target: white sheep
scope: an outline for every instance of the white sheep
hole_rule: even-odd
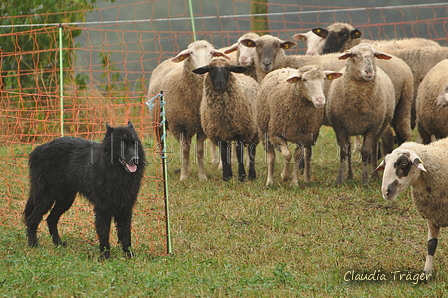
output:
[[[411,186],[411,194],[416,208],[422,217],[427,220],[428,230],[428,250],[424,270],[428,278],[433,274],[433,262],[434,256],[437,246],[440,228],[448,226],[448,202],[447,198],[448,188],[448,160],[445,155],[448,150],[448,137],[441,140],[425,145],[412,142],[408,142],[395,149],[391,154],[387,155],[377,168],[378,171],[384,169],[381,191],[383,198],[387,200],[392,200],[396,199],[398,195]]]
[[[342,71],[343,77],[332,82],[329,92],[326,110],[327,117],[336,134],[340,147],[340,166],[336,181],[337,184],[343,183],[345,163],[348,162],[348,178],[353,179],[353,173],[351,159],[351,146],[349,137],[353,135],[363,135],[364,139],[361,151],[363,168],[362,173],[362,179],[364,183],[369,183],[368,165],[369,157],[373,165],[377,165],[377,144],[384,131],[390,124],[394,110],[394,87],[389,77],[376,64],[376,59],[391,59],[392,57],[365,44],[360,44],[341,55],[339,59],[346,59],[346,64]]]
[[[344,66],[345,62],[338,59],[339,54],[328,54],[320,56],[300,55],[286,55],[284,49],[293,47],[295,44],[269,35],[265,35],[256,40],[248,39],[240,41],[247,46],[256,48],[256,56],[254,62],[256,69],[259,83],[269,71],[286,67],[297,68],[307,65],[318,65],[322,69],[338,71]],[[405,62],[395,57],[388,61],[378,60],[378,66],[384,70],[390,77],[394,86],[395,94],[395,111],[392,122],[392,126],[396,133],[399,145],[410,138],[412,134],[411,121],[411,108],[414,94],[412,73],[409,67]],[[325,85],[325,94],[327,94],[331,81],[327,81]],[[328,126],[328,121],[324,120],[324,124]],[[394,146],[391,143],[389,147]]]
[[[248,145],[250,166],[248,175],[250,179],[256,179],[256,174],[254,165],[255,151],[256,145],[258,142],[258,135],[254,117],[252,104],[256,97],[259,85],[253,78],[240,74],[247,70],[245,67],[232,65],[225,59],[221,58],[215,58],[208,65],[193,70],[194,73],[204,75],[202,100],[200,108],[201,120],[202,126],[207,137],[214,143],[219,145],[221,153],[223,176],[223,181],[228,181],[232,176],[232,171],[229,158],[228,147],[231,141],[236,141],[238,165],[238,177],[239,181],[244,181],[246,176],[243,160],[243,147]]]
[[[324,46],[325,42],[325,38],[322,37],[314,33],[313,30],[311,30],[305,33],[300,33],[293,35],[293,39],[299,41],[305,41],[307,46],[306,55],[320,55]]]
[[[241,41],[247,39],[256,39],[260,36],[256,33],[252,32],[248,32],[239,37],[237,42],[222,51],[226,54],[234,53],[236,50],[236,61],[230,60],[230,63],[233,64],[240,65],[247,68],[247,71],[244,72],[245,75],[248,75],[255,79],[256,79],[256,74],[254,62],[255,52],[255,48],[251,47],[247,47],[242,44]]]
[[[182,165],[181,169],[180,180],[185,180],[189,176],[190,170],[189,156],[191,143],[191,138],[196,134],[197,144],[197,151],[198,173],[199,180],[207,180],[204,167],[204,143],[206,136],[203,131],[199,112],[200,104],[202,97],[202,77],[191,72],[197,68],[206,65],[211,61],[213,57],[221,56],[229,58],[227,55],[217,50],[207,41],[201,40],[190,44],[187,49],[183,50],[170,60],[162,63],[163,65],[157,70],[155,78],[151,77],[148,94],[153,95],[163,91],[166,102],[165,107],[165,112],[167,127],[169,131],[177,141],[181,142],[182,158]],[[182,62],[182,67],[175,67],[168,71],[166,69],[172,67],[173,63],[177,63]]]
[[[431,137],[433,134],[437,140],[448,136],[448,125],[447,121],[448,117],[448,80],[447,76],[448,70],[448,59],[444,59],[433,67],[427,74],[420,84],[416,100],[416,107],[417,127],[424,144],[427,144],[431,142]]]
[[[298,169],[300,161],[304,159],[304,182],[310,182],[310,164],[312,151],[311,146],[315,144],[319,134],[319,130],[323,123],[325,99],[324,88],[324,80],[331,80],[340,77],[341,73],[330,71],[324,71],[315,66],[306,66],[299,69],[284,68],[272,71],[263,79],[256,101],[256,115],[260,138],[268,154],[268,164],[267,185],[272,185],[274,181],[274,169],[275,155],[274,146],[278,146],[285,160],[284,168],[282,172],[283,181],[287,181],[290,177],[290,171],[291,153],[286,142],[294,142],[297,146],[294,155],[294,166],[291,185],[298,185]]]

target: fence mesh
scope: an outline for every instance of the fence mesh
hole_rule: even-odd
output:
[[[152,71],[160,62],[184,49],[193,40],[192,23],[187,1],[155,0],[121,5],[99,2],[100,8],[85,13],[86,22],[68,24],[63,21],[76,11],[56,14],[1,17],[0,36],[0,169],[0,224],[13,228],[22,226],[21,213],[28,195],[28,154],[36,146],[61,136],[61,110],[63,122],[63,134],[100,141],[104,134],[106,121],[113,125],[125,125],[128,120],[132,121],[144,143],[149,164],[135,211],[133,223],[134,246],[139,246],[149,253],[164,254],[167,250],[165,204],[162,173],[155,131],[156,123],[152,123],[145,103],[148,82]],[[411,37],[423,37],[438,41],[442,45],[448,45],[448,5],[443,3],[386,7],[345,7],[287,4],[269,2],[267,15],[268,33],[284,39],[291,39],[292,35],[317,27],[325,27],[336,21],[350,23],[363,32],[363,38],[384,39]],[[212,1],[194,1],[193,8],[196,38],[208,40],[217,48],[229,46],[251,28],[250,0]],[[73,207],[61,219],[62,233],[82,237],[90,241],[95,241],[92,209],[84,199],[77,198]],[[288,54],[304,54],[306,44],[300,44]],[[51,23],[58,18],[62,24],[62,37],[60,33],[60,25]],[[58,44],[62,40],[62,62]],[[63,80],[60,79],[60,65],[63,69]],[[63,86],[63,102],[61,107],[61,90]],[[38,19],[47,24],[35,24]]]

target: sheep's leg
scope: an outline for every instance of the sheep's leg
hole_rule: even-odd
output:
[[[350,143],[350,139],[348,135],[344,133],[340,132],[336,134],[339,141],[340,147],[340,165],[338,173],[336,180],[336,184],[342,184],[344,181],[345,163],[348,162],[346,161],[351,162],[350,153],[351,148]],[[351,174],[353,178],[353,173],[350,173],[351,169],[349,163],[349,179],[351,179],[350,174]]]
[[[373,142],[371,152],[372,157],[371,158],[371,166],[372,168],[371,173],[372,173],[371,175],[373,179],[377,179],[378,177],[378,171],[375,171],[376,167],[378,164],[378,153],[377,155],[379,144],[379,140],[377,139],[376,138]]]
[[[274,177],[275,157],[275,151],[273,146],[271,143],[267,143],[266,145],[267,157],[267,180],[266,184],[267,186],[275,184],[274,183]]]
[[[256,179],[255,161],[256,151],[256,145],[258,144],[249,144],[248,147],[248,151],[249,169],[249,179],[251,180]]]
[[[236,147],[236,152],[238,164],[238,179],[240,182],[244,182],[246,175],[245,169],[244,166],[244,145],[241,141],[237,141],[234,145],[235,149]]]
[[[423,126],[419,125],[418,126],[418,131],[422,139],[423,144],[428,144],[432,142],[431,136],[426,130]]]
[[[191,137],[186,138],[182,133],[181,137],[182,155],[181,165],[182,163],[180,179],[181,181],[187,179],[190,173],[190,163],[189,159],[191,142]]]
[[[373,140],[370,134],[364,137],[363,145],[361,150],[362,162],[362,181],[365,183],[369,183],[369,178],[368,167],[369,157],[372,157],[372,165],[373,163],[373,158],[374,154],[376,157],[376,150],[375,153],[371,152],[373,148]]]
[[[365,183],[369,183],[369,175],[368,166],[370,159],[372,164],[372,165],[376,165],[378,162],[378,158],[377,154],[378,150],[378,138],[374,138],[372,134],[370,133],[365,136],[361,152],[362,158],[362,181]]]
[[[290,172],[290,165],[292,157],[291,153],[287,145],[287,142],[283,139],[281,137],[280,142],[280,150],[285,160],[283,169],[281,175],[282,179],[284,182],[289,180],[291,175]]]
[[[198,177],[200,181],[206,181],[207,177],[205,173],[204,160],[204,143],[206,139],[206,135],[202,133],[198,133],[196,137],[197,141],[197,151],[198,171]]]
[[[211,159],[211,163],[214,164],[221,162],[219,161],[220,159],[217,152],[217,145],[215,143],[211,142],[210,143],[210,147]]]
[[[428,221],[428,253],[426,257],[425,267],[424,268],[424,272],[426,275],[427,279],[431,278],[433,271],[433,260],[435,252],[437,247],[438,241],[438,236],[440,229],[441,228]]]
[[[231,164],[237,164],[238,162],[237,155],[238,157],[237,152],[237,144],[235,141],[235,144],[231,144],[230,142],[229,146],[231,146],[232,153],[231,154]]]
[[[229,143],[224,141],[219,141],[218,143],[219,145],[221,158],[222,162],[223,180],[225,181],[229,181],[232,177],[233,176],[230,161],[230,156]]]
[[[291,185],[293,186],[297,186],[298,184],[298,173],[300,165],[304,157],[304,153],[303,149],[304,147],[297,145],[294,152],[294,160],[292,176]]]
[[[310,171],[311,167],[312,148],[311,146],[305,146],[304,149],[304,182],[306,183],[311,181]]]

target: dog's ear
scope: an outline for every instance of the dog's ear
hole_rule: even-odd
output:
[[[132,122],[130,121],[128,121],[128,127],[130,128],[134,128]]]
[[[106,122],[106,127],[107,131],[106,132],[107,134],[111,134],[113,132],[114,128],[110,126],[108,122]]]

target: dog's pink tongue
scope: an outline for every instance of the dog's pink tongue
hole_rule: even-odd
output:
[[[137,169],[137,165],[131,164],[133,165],[129,164],[126,163],[127,169],[131,172],[135,172]]]

